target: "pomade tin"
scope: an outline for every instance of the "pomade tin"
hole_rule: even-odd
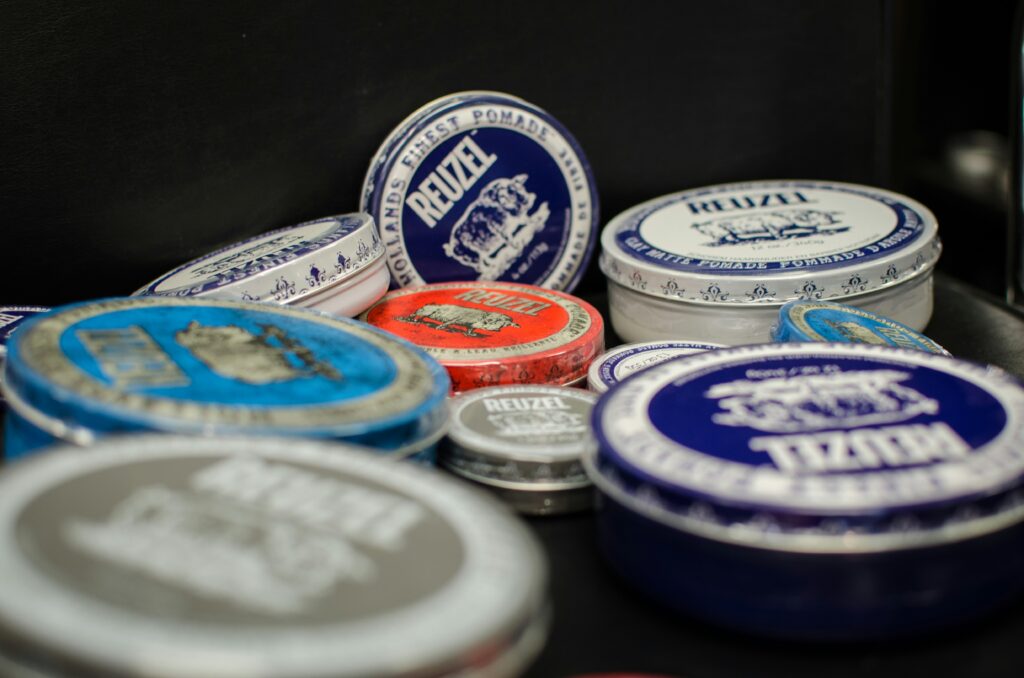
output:
[[[820,181],[759,181],[703,187],[660,197],[632,208],[614,218],[602,231],[601,269],[609,280],[610,321],[619,336],[628,341],[671,339],[736,345],[766,342],[781,305],[795,299],[839,301],[891,318],[918,330],[924,329],[932,312],[932,271],[941,249],[935,217],[925,206],[905,196],[868,186]]]
[[[5,367],[4,390],[9,403],[5,455],[12,458],[58,439],[87,445],[105,433],[150,430],[172,433],[278,435],[330,438],[356,442],[400,455],[431,452],[446,423],[449,380],[442,366],[415,346],[359,322],[299,308],[223,300],[149,296],[110,299],[64,306],[27,323],[13,337]]]
[[[455,392],[506,383],[568,385],[585,380],[589,364],[603,349],[603,321],[596,309],[585,301],[564,293],[523,284],[495,282],[434,283],[390,292],[360,317],[368,323],[402,337],[421,347],[448,369]]]
[[[892,346],[949,355],[947,351],[934,341],[901,323],[852,306],[820,301],[792,301],[782,307],[777,324],[772,329],[772,339],[778,342],[818,342],[861,343]]]
[[[521,513],[537,515],[557,514],[593,508],[593,488],[581,465],[581,456],[595,445],[590,430],[590,414],[597,395],[580,389],[537,385],[484,387],[454,397],[448,435],[437,454],[439,463],[457,475],[488,488]]]
[[[624,344],[607,351],[592,362],[588,371],[588,388],[593,392],[602,393],[632,374],[643,369],[676,357],[722,348],[722,345],[668,340]]]
[[[584,272],[597,238],[598,202],[595,181],[582,150],[567,129],[545,111],[517,97],[499,92],[476,91],[450,94],[417,110],[391,133],[374,156],[365,179],[360,209],[373,215],[381,230],[394,287],[407,287],[426,283],[471,280],[504,280],[572,291]]]
[[[389,274],[383,258],[384,250],[372,218],[368,214],[356,213],[328,217],[279,229],[233,244],[191,261],[151,282],[134,294],[180,297],[200,297],[272,302],[308,307],[346,317],[355,316],[379,298],[388,288]]]
[[[34,674],[70,678],[87,675],[163,678],[262,676],[270,678],[454,677],[515,676],[522,672],[541,648],[547,631],[546,564],[536,540],[514,516],[490,497],[416,465],[400,464],[337,443],[275,438],[197,438],[148,434],[104,439],[86,454],[66,446],[7,467],[0,477],[0,656]]]
[[[13,334],[24,321],[35,316],[49,311],[50,309],[46,307],[34,306],[0,306],[0,361],[6,354],[6,350],[7,344]]]
[[[610,562],[632,585],[687,614],[758,634],[843,640],[920,632],[965,621],[1011,600],[1024,587],[1018,574],[1024,561],[1024,392],[1020,382],[1003,371],[921,351],[860,344],[791,343],[729,348],[651,366],[608,391],[596,405],[592,420],[600,449],[584,463],[603,496],[598,518],[601,544]]]

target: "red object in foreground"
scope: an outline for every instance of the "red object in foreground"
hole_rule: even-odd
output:
[[[567,294],[525,284],[476,281],[472,282],[440,283],[392,291],[361,316],[362,320],[404,338],[421,347],[447,368],[455,391],[504,384],[535,384],[572,385],[585,378],[589,364],[604,348],[603,321],[596,309],[585,301]]]

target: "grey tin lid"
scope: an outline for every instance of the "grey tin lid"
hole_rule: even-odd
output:
[[[0,476],[0,578],[0,648],[19,663],[45,666],[61,675],[194,676],[437,676],[516,675],[539,649],[545,631],[545,564],[538,545],[526,529],[495,502],[434,472],[377,458],[348,446],[269,439],[132,436],[104,442],[86,454],[65,447],[8,468]]]
[[[597,398],[596,394],[575,388],[535,385],[517,385],[483,388],[465,392],[453,400],[448,438],[440,453],[439,462],[454,473],[495,490],[500,497],[520,512],[534,514],[560,513],[591,507],[591,484],[581,464],[581,458],[595,445],[589,426],[590,413]]]

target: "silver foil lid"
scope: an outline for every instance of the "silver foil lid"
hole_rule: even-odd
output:
[[[573,388],[535,385],[477,388],[453,399],[448,439],[441,449],[440,463],[456,474],[498,490],[500,496],[518,510],[528,513],[551,513],[590,507],[590,482],[581,464],[581,457],[594,446],[589,423],[590,413],[597,398],[596,394]]]
[[[201,676],[370,676],[515,675],[539,648],[545,628],[545,565],[537,543],[524,527],[496,503],[434,472],[385,460],[339,445],[267,439],[140,436],[108,441],[88,452],[57,450],[10,467],[0,475],[0,643],[0,650],[22,663],[50,667],[56,675]]]

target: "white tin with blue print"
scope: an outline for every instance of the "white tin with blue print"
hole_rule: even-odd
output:
[[[543,110],[519,98],[498,92],[459,92],[427,104],[405,119],[386,139],[372,161],[364,181],[361,209],[372,214],[379,226],[395,288],[427,283],[475,280],[521,282],[570,292],[582,276],[596,240],[598,205],[595,181],[583,152],[568,130]]]
[[[609,280],[610,323],[625,341],[673,339],[734,345],[766,342],[781,305],[795,299],[840,301],[894,319],[919,331],[926,325],[932,313],[932,270],[941,250],[936,221],[929,209],[906,196],[867,186],[819,181],[762,181],[705,187],[664,196],[636,206],[613,219],[602,231],[601,269]]]
[[[684,613],[759,634],[828,639],[847,639],[919,632],[964,621],[997,607],[1021,592],[1024,558],[1024,387],[1003,371],[925,352],[866,345],[795,343],[721,349],[650,367],[609,390],[595,406],[593,421],[600,450],[584,460],[604,499],[599,517],[602,547],[613,566],[636,587]]]
[[[25,324],[11,342],[4,372],[4,391],[8,401],[5,454],[11,459],[58,440],[86,444],[105,434],[135,431],[155,431],[192,434],[238,434],[316,437],[359,443],[396,455],[429,457],[446,426],[449,382],[445,370],[418,347],[359,322],[304,309],[234,301],[152,296],[102,300],[65,306]]]
[[[313,308],[339,316],[352,317],[363,311],[386,292],[390,278],[383,256],[384,250],[372,218],[368,214],[354,213],[323,218],[279,229],[230,245],[189,262],[155,280],[135,293],[141,295],[217,298],[278,303]]]
[[[594,360],[588,370],[588,388],[597,393],[602,393],[634,373],[670,359],[710,350],[723,349],[723,345],[669,340],[624,344],[613,348]]]

